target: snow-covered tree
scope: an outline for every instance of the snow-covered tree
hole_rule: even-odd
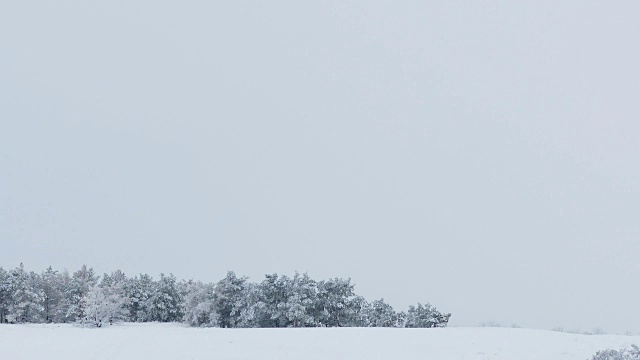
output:
[[[286,302],[282,305],[285,311],[285,315],[288,321],[287,327],[307,327],[316,325],[314,315],[314,306],[317,299],[317,295],[318,291],[316,282],[312,279],[306,273],[302,275],[296,272],[293,278],[288,281],[286,297]]]
[[[399,328],[406,327],[407,317],[407,313],[403,311],[397,313],[397,320],[396,327],[401,327]]]
[[[100,282],[99,286],[109,292],[117,292],[121,296],[126,297],[125,288],[128,282],[127,278],[123,272],[118,269],[110,274],[104,274]]]
[[[336,278],[318,282],[318,299],[316,303],[316,317],[323,326],[335,327],[350,326],[354,323],[359,311],[358,305],[359,301],[354,292],[354,286],[349,279],[344,279]]]
[[[58,278],[57,280],[60,292],[61,297],[58,306],[57,313],[54,318],[56,322],[67,323],[75,321],[75,316],[71,310],[72,306],[75,306],[75,299],[71,296],[72,292],[72,277],[66,269],[64,271],[58,274]]]
[[[153,292],[148,300],[146,305],[150,321],[171,322],[181,321],[183,317],[182,304],[182,297],[176,277],[171,273],[168,277],[161,273],[159,281],[156,282]]]
[[[39,287],[42,292],[42,296],[43,320],[48,323],[53,322],[62,322],[66,314],[64,313],[63,292],[63,279],[61,275],[50,266],[40,276]]]
[[[373,327],[396,327],[398,322],[398,317],[392,306],[385,302],[384,299],[379,299],[374,301],[370,303],[366,311],[367,315],[368,322],[368,326]]]
[[[0,324],[5,322],[9,307],[10,301],[9,273],[0,266]]]
[[[591,360],[640,360],[640,348],[636,345],[631,345],[631,349],[624,349],[618,350],[608,349],[599,351],[593,356]]]
[[[443,314],[429,304],[422,305],[419,302],[417,306],[410,306],[406,315],[405,327],[410,328],[422,328],[445,327],[447,326],[451,314]]]
[[[121,270],[117,270],[109,274],[104,274],[101,279],[100,284],[101,287],[105,287],[116,286],[124,288],[124,287],[128,280],[125,274]]]
[[[217,325],[213,294],[214,294],[214,285],[200,282],[188,282],[186,293],[184,297],[184,322],[192,326],[208,327]]]
[[[38,275],[32,272],[27,272],[22,263],[17,268],[9,272],[9,289],[11,300],[9,306],[7,317],[11,322],[16,322],[20,323],[29,322],[39,322],[41,319],[41,313],[43,309],[41,304],[43,297],[41,290],[37,288],[38,279]]]
[[[256,318],[259,327],[286,327],[289,321],[287,315],[288,310],[286,305],[289,294],[289,281],[288,277],[275,274],[267,274],[259,286],[259,312]]]
[[[131,321],[130,312],[129,310],[132,300],[127,292],[127,289],[129,284],[129,280],[121,270],[116,270],[109,274],[105,273],[102,277],[99,285],[106,297],[115,299],[124,298],[124,314],[118,314],[117,321]]]
[[[229,271],[224,279],[220,280],[215,286],[214,293],[214,303],[216,310],[217,319],[216,320],[219,326],[225,328],[238,326],[240,322],[240,317],[242,310],[243,300],[247,279],[246,277],[237,277],[234,272]]]
[[[68,304],[67,313],[67,319],[70,321],[74,321],[85,318],[85,315],[83,309],[80,303],[82,298],[87,294],[91,288],[97,284],[99,279],[95,274],[93,269],[83,265],[81,269],[73,273],[64,295],[66,303]]]
[[[367,311],[370,305],[363,296],[356,295],[350,302],[351,315],[347,326],[352,327],[369,327],[369,321]]]
[[[150,317],[149,308],[151,304],[149,299],[153,296],[156,285],[151,275],[141,274],[139,277],[137,276],[128,280],[125,286],[125,295],[129,298],[130,302],[127,308],[129,312],[129,317],[131,321],[140,322],[150,321]]]
[[[257,287],[257,305],[252,307],[257,327],[304,327],[317,325],[314,315],[318,292],[317,283],[306,274],[300,275],[297,271],[292,279],[284,275],[280,276],[276,274],[267,274],[264,279]]]
[[[101,327],[103,324],[122,321],[126,319],[128,314],[126,306],[128,300],[123,296],[119,290],[113,287],[107,287],[103,288],[97,285],[93,285],[89,290],[81,299],[80,304],[84,317],[79,322],[85,325]]]
[[[237,320],[236,326],[244,328],[262,327],[263,319],[268,318],[265,304],[262,300],[261,290],[259,285],[251,282],[245,282],[243,289],[243,294],[240,301],[240,305],[236,305],[236,309],[239,309],[239,316]]]

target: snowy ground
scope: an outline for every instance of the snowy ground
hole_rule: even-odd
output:
[[[354,360],[399,359],[405,360],[420,359],[451,360],[456,359],[534,360],[589,359],[597,350],[609,347],[620,348],[635,343],[640,344],[640,337],[608,335],[581,335],[526,329],[482,328],[408,329],[359,328],[297,329],[206,329],[190,328],[176,324],[125,324],[104,327],[100,329],[85,329],[67,325],[0,325],[0,354],[7,359],[49,360],[92,359],[261,359],[295,360],[304,359],[349,359]]]

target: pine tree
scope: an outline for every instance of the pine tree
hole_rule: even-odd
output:
[[[286,327],[289,322],[287,315],[287,302],[289,294],[290,281],[287,276],[279,276],[275,273],[265,275],[265,279],[259,285],[259,301],[261,305],[257,318],[259,322],[259,327]]]
[[[95,274],[93,269],[83,265],[81,269],[73,273],[65,293],[66,302],[68,303],[67,318],[70,321],[76,321],[85,317],[82,307],[80,303],[82,298],[87,294],[91,288],[97,284],[99,279]]]
[[[118,286],[123,288],[128,281],[126,276],[121,270],[117,270],[109,274],[104,274],[100,282],[100,286],[103,287]]]
[[[156,286],[152,277],[147,274],[142,274],[140,275],[128,280],[125,286],[125,294],[131,300],[127,307],[131,321],[140,322],[150,321],[150,314],[149,307],[151,306],[150,299],[154,292]]]
[[[43,297],[42,301],[43,313],[43,318],[46,323],[57,322],[61,322],[64,318],[62,311],[63,306],[62,279],[61,275],[50,266],[40,276],[39,288],[41,289]]]
[[[356,295],[350,302],[350,320],[347,326],[352,327],[370,327],[367,311],[370,305],[363,296]]]
[[[55,316],[56,320],[54,321],[59,322],[66,323],[75,321],[75,316],[71,310],[72,306],[74,306],[74,300],[72,296],[72,277],[66,269],[63,272],[58,274],[58,282],[61,299],[58,305],[57,313]]]
[[[209,326],[216,326],[216,316],[214,304],[214,285],[200,282],[188,282],[186,293],[184,297],[184,322],[192,326],[208,327]]]
[[[180,293],[176,277],[171,274],[168,277],[161,273],[159,281],[158,280],[155,284],[154,290],[147,302],[148,313],[150,321],[170,322],[181,321],[183,317],[182,304],[182,297]]]
[[[121,294],[119,290],[111,286],[103,288],[97,285],[93,285],[89,290],[81,299],[80,304],[84,317],[79,322],[85,325],[100,327],[104,324],[125,320],[128,314],[126,307],[127,299]]]
[[[247,278],[245,277],[238,278],[233,271],[229,271],[226,277],[218,282],[215,287],[214,296],[214,305],[217,311],[217,322],[219,326],[224,328],[235,327],[239,325],[242,311],[243,299]]]
[[[398,317],[392,306],[385,302],[383,298],[379,300],[376,300],[370,303],[367,310],[368,326],[373,327],[396,327],[398,322]]]
[[[38,276],[34,272],[29,273],[25,270],[22,262],[20,266],[9,272],[9,290],[11,298],[9,309],[8,317],[11,321],[20,323],[31,322],[39,322],[41,318],[40,316],[43,309],[41,304],[43,297],[41,290],[37,288],[38,280]]]
[[[286,302],[284,306],[286,310],[285,314],[288,320],[287,327],[306,327],[315,325],[314,310],[314,305],[317,300],[317,285],[315,281],[309,277],[305,272],[302,276],[296,272],[294,276],[290,281],[286,295]]]
[[[410,306],[407,312],[405,327],[410,328],[422,328],[445,327],[447,326],[451,314],[443,314],[429,304],[423,305],[419,303],[417,306]]]
[[[240,306],[236,305],[240,314],[237,321],[236,326],[245,328],[264,327],[263,325],[268,317],[265,304],[262,300],[262,296],[260,286],[254,283],[246,282],[243,288],[243,294],[240,301]]]
[[[5,323],[8,312],[10,301],[9,273],[0,266],[0,324]]]
[[[318,282],[318,299],[316,303],[316,317],[323,326],[335,327],[350,326],[355,323],[359,310],[358,306],[360,302],[354,291],[354,286],[349,279],[342,279],[336,278]]]

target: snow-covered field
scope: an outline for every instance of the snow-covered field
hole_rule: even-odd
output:
[[[640,344],[640,337],[609,335],[581,335],[526,329],[482,328],[408,329],[360,328],[259,329],[207,329],[191,328],[176,324],[123,324],[94,329],[87,329],[66,325],[0,325],[0,358],[37,360],[104,359],[262,359],[294,360],[305,359],[351,359],[355,360],[398,359],[408,360],[417,359],[451,360],[455,359],[538,360],[574,359],[587,360],[598,350],[609,347],[620,348],[635,343]]]

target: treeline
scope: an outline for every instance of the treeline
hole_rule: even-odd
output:
[[[292,277],[274,274],[266,275],[264,281],[257,283],[250,282],[247,277],[238,277],[232,272],[216,283],[178,280],[175,276],[161,274],[159,280],[143,274],[130,278],[119,270],[99,277],[92,269],[85,266],[73,273],[55,271],[51,267],[40,273],[25,270],[22,264],[15,269],[5,270],[0,267],[0,323],[79,323],[94,326],[115,322],[184,322],[193,326],[234,328],[239,327],[275,328],[280,327],[400,327],[419,328],[446,327],[451,314],[441,313],[427,303],[409,307],[407,311],[398,312],[382,299],[369,302],[355,293],[350,279],[333,279],[317,281],[304,274],[296,274]]]

